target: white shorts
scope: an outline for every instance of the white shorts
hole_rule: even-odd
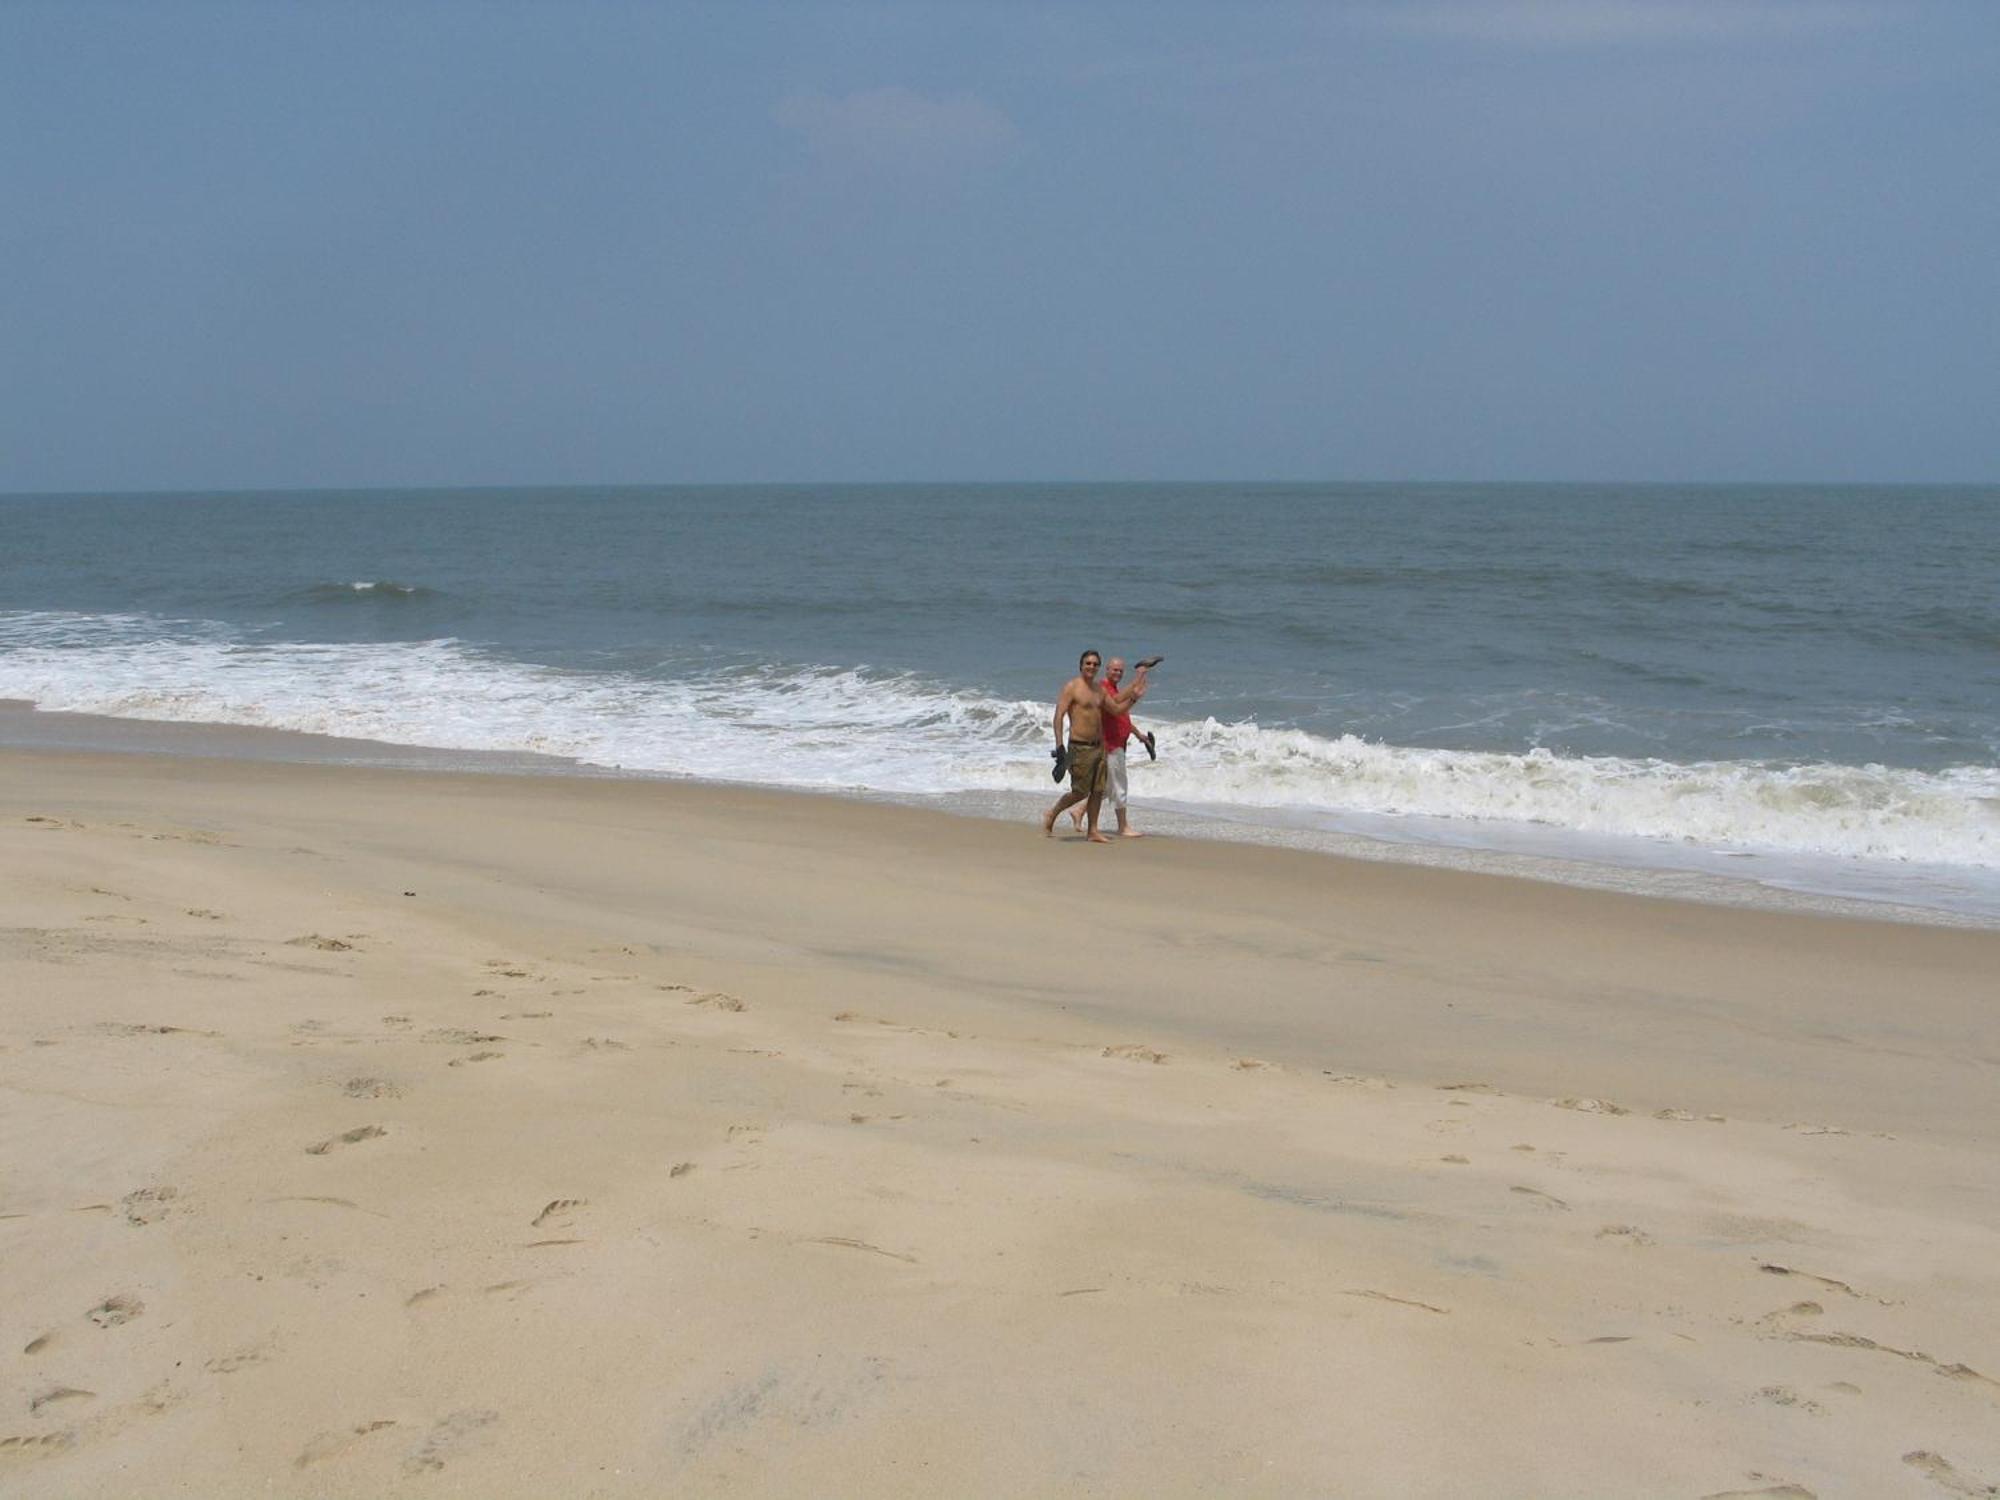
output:
[[[1125,749],[1106,752],[1108,783],[1108,800],[1113,808],[1121,811],[1126,809],[1128,798],[1128,775]]]

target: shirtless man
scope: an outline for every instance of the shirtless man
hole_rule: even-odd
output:
[[[1068,718],[1068,748],[1071,788],[1042,818],[1045,836],[1052,836],[1055,820],[1066,809],[1080,801],[1087,802],[1088,841],[1110,844],[1111,840],[1098,831],[1099,814],[1107,779],[1101,720],[1106,712],[1125,713],[1146,693],[1148,666],[1140,665],[1130,688],[1114,694],[1096,679],[1103,658],[1096,650],[1087,650],[1080,657],[1079,674],[1064,685],[1055,706],[1053,725],[1058,752],[1064,748],[1064,719]]]

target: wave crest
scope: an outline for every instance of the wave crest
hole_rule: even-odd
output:
[[[365,602],[384,603],[439,598],[439,591],[420,585],[408,584],[390,580],[355,580],[344,582],[320,582],[295,591],[289,598],[303,602],[333,604]]]

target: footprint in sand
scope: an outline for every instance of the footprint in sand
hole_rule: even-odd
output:
[[[1756,1394],[1757,1400],[1778,1406],[1792,1408],[1812,1414],[1822,1414],[1825,1410],[1818,1403],[1803,1397],[1789,1387],[1778,1385],[1772,1385],[1760,1389]]]
[[[168,1215],[178,1197],[178,1189],[172,1186],[136,1190],[120,1199],[125,1218],[135,1226],[149,1225]]]
[[[475,1063],[503,1058],[505,1054],[499,1051],[483,1050],[461,1057],[452,1059],[447,1066],[456,1067],[470,1063]]]
[[[421,1040],[428,1043],[475,1046],[507,1041],[503,1035],[485,1033],[465,1028],[436,1028],[422,1034]]]
[[[545,1227],[568,1228],[572,1222],[574,1211],[587,1205],[587,1200],[575,1198],[561,1198],[549,1202],[530,1222],[530,1227]]]
[[[339,1148],[367,1140],[384,1137],[388,1133],[385,1128],[378,1125],[366,1125],[349,1130],[305,1148],[307,1154],[324,1155]]]
[[[1817,1493],[1797,1484],[1784,1483],[1756,1489],[1739,1489],[1711,1493],[1702,1497],[1702,1500],[1818,1500]]]
[[[1552,1101],[1555,1107],[1580,1112],[1617,1116],[1629,1114],[1629,1110],[1612,1102],[1596,1098],[1571,1096]]]
[[[264,1363],[269,1357],[268,1351],[260,1348],[250,1348],[206,1361],[204,1368],[210,1373],[229,1374],[245,1368]]]
[[[499,1422],[499,1413],[485,1409],[466,1409],[454,1412],[435,1423],[423,1439],[406,1457],[402,1466],[406,1474],[417,1475],[441,1471],[448,1461],[470,1444],[484,1440],[484,1431]]]
[[[100,1328],[108,1328],[121,1325],[141,1315],[145,1305],[135,1297],[121,1294],[110,1297],[87,1313],[87,1317]]]
[[[34,1458],[47,1457],[66,1450],[75,1444],[75,1434],[66,1431],[61,1432],[0,1437],[0,1458]]]
[[[95,1399],[95,1392],[72,1387],[56,1387],[42,1393],[31,1399],[29,1406],[30,1415],[38,1415],[45,1407],[67,1401],[79,1399]]]
[[[1902,1455],[1902,1461],[1951,1494],[1981,1500],[1990,1497],[2000,1496],[2000,1485],[1983,1483],[1962,1474],[1947,1460],[1937,1453],[1926,1450],[1918,1450]]]
[[[1106,1058],[1115,1058],[1157,1065],[1162,1064],[1167,1060],[1167,1055],[1151,1048],[1140,1044],[1124,1044],[1104,1047],[1100,1055]]]
[[[1539,1201],[1549,1208],[1567,1211],[1570,1206],[1566,1201],[1537,1189],[1526,1186],[1515,1185],[1510,1187],[1510,1192],[1532,1198]]]
[[[1824,1307],[1819,1302],[1807,1300],[1794,1303],[1786,1307],[1768,1313],[1758,1320],[1759,1325],[1772,1325],[1788,1319],[1817,1317],[1824,1315]]]
[[[1860,1300],[1874,1301],[1886,1306],[1896,1305],[1890,1300],[1863,1294],[1844,1281],[1770,1262],[1758,1262],[1757,1269],[1766,1274],[1800,1279],[1812,1282]]]
[[[491,1296],[503,1296],[510,1300],[517,1300],[542,1283],[543,1278],[527,1277],[508,1280],[486,1286],[481,1289],[483,1294]]]
[[[285,940],[285,946],[291,946],[331,952],[352,951],[355,945],[351,942],[335,937],[312,933]]]
[[[295,1469],[305,1469],[315,1464],[335,1457],[352,1447],[361,1439],[383,1430],[397,1425],[393,1419],[378,1419],[357,1424],[345,1430],[325,1432],[312,1438],[294,1461]]]
[[[710,992],[695,996],[684,1003],[693,1006],[711,1007],[720,1011],[739,1013],[747,1009],[745,1002],[735,996],[720,992]]]
[[[1636,1226],[1625,1224],[1603,1225],[1596,1233],[1596,1238],[1603,1239],[1608,1238],[1617,1239],[1628,1244],[1642,1246],[1652,1246],[1655,1242],[1652,1237]]]
[[[57,1336],[53,1330],[42,1334],[30,1340],[22,1349],[22,1354],[31,1356],[42,1352],[51,1346],[55,1341]]]
[[[355,1077],[345,1081],[342,1086],[342,1092],[346,1097],[358,1099],[401,1098],[402,1090],[392,1082],[372,1077]]]

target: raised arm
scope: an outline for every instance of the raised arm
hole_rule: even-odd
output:
[[[1142,667],[1137,672],[1130,686],[1118,693],[1105,692],[1104,701],[1114,711],[1121,714],[1126,712],[1143,697],[1147,689],[1147,669]]]

